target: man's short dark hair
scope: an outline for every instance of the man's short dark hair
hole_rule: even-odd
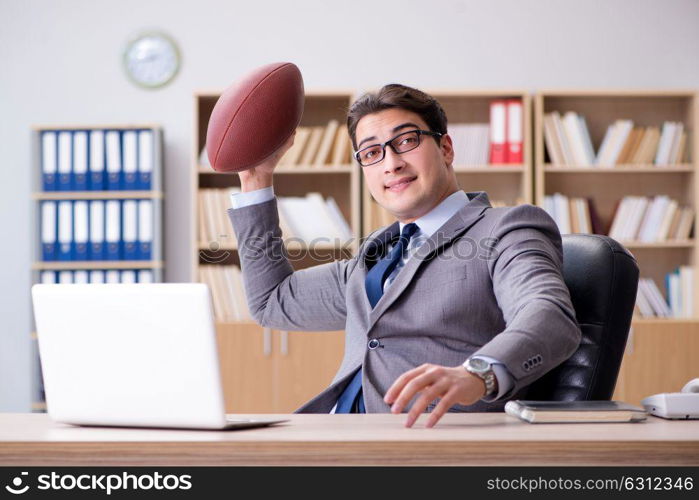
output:
[[[353,147],[357,150],[356,129],[358,123],[364,116],[384,110],[394,108],[404,109],[416,113],[425,121],[430,131],[447,134],[447,117],[442,107],[435,98],[417,89],[399,84],[387,84],[375,93],[366,93],[359,97],[350,107],[347,117],[347,125]]]

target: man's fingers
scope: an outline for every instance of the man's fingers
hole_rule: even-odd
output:
[[[392,404],[396,399],[396,398],[401,392],[406,384],[413,378],[426,370],[426,365],[423,365],[406,372],[399,376],[385,394],[384,401],[388,404]]]
[[[426,427],[429,428],[433,427],[441,418],[458,400],[458,389],[455,385],[451,387],[432,411],[426,423]]]
[[[450,386],[449,381],[445,379],[440,379],[433,385],[426,387],[422,390],[421,396],[416,400],[415,404],[411,407],[406,420],[406,427],[411,427],[417,419],[426,409],[430,403],[447,392]]]
[[[414,378],[407,383],[396,399],[391,409],[392,413],[400,413],[403,409],[414,396],[416,394],[425,388],[434,384],[435,382],[441,375],[440,370],[429,370],[424,373]]]

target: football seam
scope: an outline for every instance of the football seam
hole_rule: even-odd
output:
[[[229,122],[222,137],[222,139],[217,149],[216,154],[214,160],[214,165],[218,164],[218,157],[228,132],[236,118],[238,113],[245,103],[262,83],[263,83],[270,77],[278,71],[285,67],[291,63],[285,63],[285,64],[271,72],[260,81],[248,94],[238,107],[238,109]]]

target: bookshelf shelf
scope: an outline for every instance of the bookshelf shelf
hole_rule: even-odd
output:
[[[81,270],[112,269],[163,269],[164,265],[163,261],[68,261],[66,262],[35,262],[32,266],[32,270]]]
[[[636,249],[656,249],[679,248],[693,248],[695,244],[693,239],[688,241],[674,241],[654,242],[650,243],[634,241],[620,241],[625,247],[631,250]]]
[[[345,245],[338,245],[326,242],[317,242],[311,245],[305,242],[294,240],[290,240],[285,243],[287,250],[352,250],[353,245],[350,241]],[[199,251],[237,251],[238,247],[237,244],[228,244],[215,242],[213,245],[209,243],[199,242]]]
[[[547,163],[544,167],[545,173],[606,174],[655,174],[682,173],[693,173],[695,168],[691,165],[670,165],[666,166],[652,165],[617,165],[613,167],[586,167],[564,166],[555,166]]]
[[[699,324],[699,318],[633,318],[632,325],[683,325],[687,324],[694,325]]]
[[[454,171],[458,173],[474,173],[491,174],[495,175],[500,174],[518,173],[519,174],[523,173],[526,166],[524,165],[477,165],[473,166],[461,165],[454,165]]]
[[[348,165],[343,165],[314,166],[306,165],[302,165],[290,167],[280,166],[275,169],[274,173],[275,175],[284,174],[342,174],[350,173],[355,169],[352,165]],[[198,174],[209,175],[219,175],[223,176],[228,175],[238,175],[229,173],[217,172],[206,166],[200,166],[198,170]]]
[[[37,200],[85,200],[108,199],[164,199],[164,194],[160,191],[76,191],[72,192],[66,191],[61,192],[38,192],[32,194],[32,199]]]

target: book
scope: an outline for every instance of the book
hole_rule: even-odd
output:
[[[506,403],[505,412],[510,415],[531,423],[602,423],[625,422],[641,422],[647,419],[647,413],[643,408],[618,401],[549,401],[513,400]]]

